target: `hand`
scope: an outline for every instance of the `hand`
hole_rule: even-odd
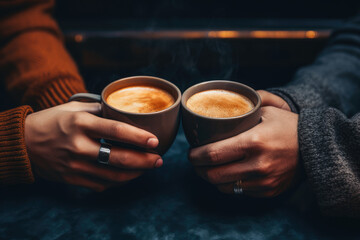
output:
[[[263,90],[259,90],[257,91],[261,98],[262,102],[262,106],[271,106],[275,107],[289,111],[291,111],[290,107],[285,100],[278,96],[269,92]]]
[[[141,175],[145,169],[149,169],[162,166],[163,162],[159,155],[112,146],[109,162],[109,166],[98,163],[97,158],[100,146],[99,139],[102,138],[131,144],[145,148],[155,148],[158,144],[158,139],[153,134],[124,123],[112,120],[101,118],[95,115],[100,113],[100,104],[96,103],[89,103],[72,102],[35,113],[29,115],[25,121],[25,141],[33,171],[39,176],[46,179],[86,187],[98,191],[102,191],[112,186],[125,183]]]
[[[241,180],[244,194],[255,197],[273,197],[288,189],[297,179],[299,171],[299,155],[297,131],[298,115],[291,112],[273,107],[262,107],[262,122],[253,128],[243,133],[231,138],[196,148],[191,150],[189,154],[189,159],[195,167],[197,173],[203,178],[216,186],[221,192],[228,193],[233,193],[233,185],[237,180]]]

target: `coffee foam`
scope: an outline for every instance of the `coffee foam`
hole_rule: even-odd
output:
[[[254,108],[254,103],[246,97],[240,94],[234,92],[221,89],[214,89],[200,92],[193,95],[187,100],[186,106],[191,110],[196,113],[200,115],[216,118],[223,118],[239,116],[244,114],[250,111]]]
[[[120,89],[112,93],[108,96],[106,100],[108,104],[117,109],[128,112],[137,113],[148,113],[160,111],[169,107],[174,104],[174,99],[170,94],[163,90],[155,87],[149,86],[133,86]]]

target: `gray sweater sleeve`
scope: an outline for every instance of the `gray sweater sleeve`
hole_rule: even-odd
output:
[[[360,217],[360,113],[349,119],[337,109],[331,108],[325,108],[323,109],[304,109],[300,111],[299,120],[299,140],[305,171],[310,184],[316,196],[318,204],[322,211],[326,215],[337,216]]]
[[[360,217],[360,113],[360,86],[360,17],[357,17],[342,29],[335,32],[330,43],[312,65],[299,70],[290,84],[284,87],[269,90],[284,98],[289,104],[294,112],[299,113],[299,121],[298,130],[300,151],[307,177],[317,198],[318,204],[325,215]]]
[[[300,112],[301,109],[306,108],[333,107],[339,109],[348,116],[353,115],[359,111],[360,105],[360,15],[352,21],[346,24],[344,28],[335,31],[328,45],[317,58],[313,64],[303,68],[298,71],[291,82],[287,86],[280,88],[276,88],[270,89],[270,91],[284,98],[289,104],[294,112]]]

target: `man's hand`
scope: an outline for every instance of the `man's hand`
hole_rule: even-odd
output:
[[[299,155],[297,131],[298,115],[285,110],[273,107],[262,107],[262,121],[255,127],[243,133],[231,138],[196,148],[191,150],[189,154],[189,159],[195,167],[197,173],[207,181],[213,184],[221,191],[225,193],[233,193],[233,185],[237,180],[241,180],[244,194],[255,197],[273,197],[281,193],[290,187],[296,179],[297,174],[299,170],[298,161]],[[263,92],[262,96],[271,97],[270,93]],[[268,99],[264,103],[269,103]],[[278,100],[274,97],[274,101]]]
[[[46,179],[85,187],[93,189],[97,191],[102,191],[112,186],[125,183],[141,175],[145,169],[150,169],[159,167],[164,163],[159,155],[112,146],[109,162],[109,166],[100,164],[97,161],[100,145],[99,140],[102,138],[132,144],[140,147],[149,149],[154,148],[158,145],[158,139],[152,134],[146,131],[124,123],[112,120],[101,118],[95,115],[100,113],[100,104],[96,103],[89,103],[71,102],[29,115],[25,121],[25,140],[33,171],[39,176]]]
[[[262,102],[262,106],[272,106],[277,108],[282,109],[289,111],[291,111],[290,107],[285,100],[278,96],[269,92],[263,90],[259,90],[257,91],[261,98]]]

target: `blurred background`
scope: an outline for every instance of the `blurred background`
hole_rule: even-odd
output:
[[[122,77],[142,74],[158,76],[174,82],[183,90],[196,82],[214,79],[228,79],[243,82],[257,89],[282,85],[290,80],[296,69],[311,63],[324,46],[332,30],[340,26],[344,21],[358,13],[360,5],[359,1],[286,1],[282,0],[272,1],[201,0],[164,0],[152,1],[148,0],[132,1],[61,0],[57,1],[56,16],[65,34],[67,46],[78,64],[91,92],[99,92],[108,83]]]
[[[54,15],[64,32],[66,45],[77,64],[90,92],[99,93],[108,83],[123,77],[138,75],[150,75],[164,78],[174,83],[183,91],[188,87],[198,82],[219,79],[233,80],[244,83],[256,89],[262,89],[283,85],[290,81],[295,71],[300,67],[310,64],[325,45],[332,31],[359,12],[360,1],[349,0],[335,1],[314,0],[310,1],[286,0],[264,1],[209,0],[146,0],[130,1],[108,0],[104,1],[94,0],[57,0]],[[0,90],[0,110],[11,108],[12,104],[2,86]]]

